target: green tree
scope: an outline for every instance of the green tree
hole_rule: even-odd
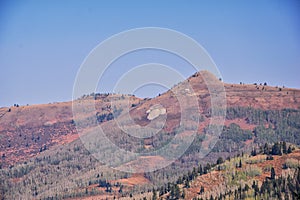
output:
[[[242,168],[242,162],[240,158],[239,164],[239,168]]]
[[[263,149],[263,153],[267,155],[269,154],[269,147],[267,143],[266,142]]]
[[[201,185],[199,194],[203,194],[204,192],[204,187],[202,186]]]
[[[271,177],[269,177],[273,180],[275,180],[275,176],[276,176],[274,167],[272,167],[271,170]]]
[[[159,191],[159,196],[162,196],[165,192],[164,191],[164,187],[162,186]]]
[[[292,153],[292,149],[291,145],[290,145],[287,151],[288,155],[290,153]]]
[[[170,191],[171,197],[171,199],[179,199],[180,197],[180,190],[178,185],[176,184],[172,186],[171,189],[171,193]]]
[[[201,164],[198,168],[198,172],[201,176],[203,173],[203,169]]]
[[[122,193],[123,191],[123,185],[120,185],[119,191],[117,192]]]
[[[253,156],[256,156],[257,154],[255,147],[251,152],[252,157]]]
[[[287,152],[287,146],[285,140],[282,145],[282,149],[284,154],[287,154],[288,150]]]
[[[223,163],[224,162],[222,157],[220,157],[217,159],[217,163],[218,165]]]
[[[271,155],[282,155],[280,144],[277,142],[273,145],[272,149],[271,153],[273,154]]]
[[[153,187],[152,194],[153,192],[152,199],[152,200],[156,200],[157,198],[157,193],[155,189]]]

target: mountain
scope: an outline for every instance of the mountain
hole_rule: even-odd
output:
[[[56,103],[42,105],[22,106],[15,105],[11,108],[0,108],[0,149],[1,157],[0,190],[4,199],[46,199],[79,198],[98,195],[98,199],[127,197],[134,196],[141,199],[146,191],[166,185],[175,181],[183,174],[200,164],[215,163],[218,158],[234,157],[242,152],[249,153],[254,149],[266,143],[273,144],[279,141],[283,141],[296,145],[300,145],[300,90],[296,89],[272,87],[265,84],[228,84],[224,83],[206,71],[196,73],[183,82],[176,85],[168,91],[154,98],[141,99],[131,95],[103,94],[93,94],[85,96],[72,102]],[[152,167],[161,166],[168,163],[175,155],[153,155],[149,153],[166,145],[177,135],[183,138],[189,138],[193,132],[197,132],[195,137],[186,148],[184,154],[177,158],[173,164],[161,169],[144,173],[145,167]],[[138,157],[120,157],[116,159],[113,155],[114,150],[106,147],[106,143],[94,133],[100,125],[109,139],[122,149],[139,153]],[[90,105],[95,102],[95,109],[80,110],[76,113],[72,112],[72,105]],[[88,147],[101,144],[97,149],[102,154],[96,159],[99,152],[87,151],[84,141],[92,142]],[[148,127],[161,130],[155,135],[151,136],[150,132],[142,131],[141,127]],[[215,136],[213,130],[219,128],[223,115],[225,122],[220,135]],[[114,164],[119,164],[125,172],[118,171],[118,168],[112,169],[103,164],[107,162]],[[170,143],[173,149],[185,148],[176,143]],[[203,152],[208,146],[212,149],[204,157]],[[126,105],[129,105],[129,116],[126,112]],[[138,138],[148,133],[150,137]],[[133,135],[125,134],[126,130]],[[160,127],[165,120],[165,125]],[[132,170],[133,174],[127,171]]]

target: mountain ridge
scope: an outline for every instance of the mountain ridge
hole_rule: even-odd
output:
[[[174,182],[181,175],[202,163],[215,163],[218,158],[234,157],[242,152],[249,153],[260,145],[267,143],[273,144],[279,141],[285,141],[296,145],[300,145],[300,121],[300,110],[299,105],[300,89],[278,88],[265,85],[226,84],[207,72],[197,72],[186,80],[176,85],[170,90],[152,99],[147,98],[141,99],[131,95],[107,94],[96,94],[85,96],[75,101],[81,105],[90,105],[95,102],[94,110],[88,109],[79,114],[79,118],[73,118],[72,107],[72,102],[26,106],[17,106],[0,109],[0,168],[0,197],[2,188],[8,199],[29,198],[39,199],[64,198],[69,199],[86,196],[101,195],[101,198],[126,197],[140,193],[142,198],[144,192],[152,188],[165,185],[169,182]],[[119,167],[124,168],[134,169],[135,174],[126,173],[111,169],[104,165],[105,161],[96,159],[84,145],[81,136],[89,135],[100,125],[107,137],[121,149],[139,153],[138,157],[132,160],[128,160]],[[143,168],[163,163],[169,158],[165,157],[146,154],[162,147],[176,135],[183,137],[189,136],[193,129],[196,133],[195,137],[182,156],[166,167],[156,171],[144,173]],[[201,148],[210,145],[210,126],[215,127],[221,125],[212,120],[212,95],[219,98],[226,96],[226,116],[224,116],[224,126],[212,147],[211,151],[203,158]],[[162,124],[165,119],[167,121],[156,135],[144,138],[134,137],[120,129],[117,120],[121,120],[122,125],[137,136],[145,134],[134,125],[158,127],[155,123]],[[187,114],[180,110],[180,97],[185,99]],[[130,124],[123,106],[129,104],[129,115],[135,124]],[[107,154],[109,159],[122,161],[123,157],[112,155],[108,150]],[[182,115],[187,115],[183,128],[180,126]],[[94,143],[105,149],[105,143],[100,143],[92,138]],[[222,104],[214,104],[222,111]],[[178,148],[178,143],[173,143],[172,148]],[[192,98],[196,98],[196,102],[189,102]],[[184,88],[185,84],[189,84],[190,88]],[[84,125],[78,129],[83,133],[77,131],[80,124]],[[195,114],[199,113],[199,119]]]
[[[39,140],[35,146],[33,143],[35,150],[31,152],[37,154],[44,145],[52,146],[59,143],[68,143],[78,138],[72,115],[72,102],[56,103],[5,108],[0,108],[0,113],[2,113],[0,120],[0,135],[7,140],[0,143],[0,151],[1,155],[6,154],[6,156],[13,155],[14,150],[6,150],[11,148],[14,135],[25,140],[30,138],[34,141]],[[201,114],[208,115],[211,104],[211,100],[205,80],[208,80],[219,85],[224,85],[226,96],[227,107],[251,107],[266,110],[273,109],[277,110],[289,108],[297,110],[300,106],[300,89],[280,88],[264,85],[227,84],[222,82],[207,71],[202,71],[196,73],[188,78],[185,82],[191,85],[192,89],[199,100],[200,110]],[[130,95],[131,107],[130,114],[137,124],[144,125],[148,124],[151,120],[148,120],[146,111],[153,105],[160,104],[167,108],[167,118],[165,130],[170,131],[174,130],[179,122],[180,116],[177,109],[179,104],[171,90],[168,91],[152,99],[141,99]],[[91,101],[95,100],[97,115],[112,113],[113,108],[111,108],[110,101],[112,98],[119,99],[124,96],[113,94],[109,95],[101,94],[91,95],[75,101]],[[30,149],[30,143],[22,141],[16,146]],[[200,127],[200,132],[209,122],[204,121]],[[246,124],[242,121],[237,123],[243,126]],[[45,137],[44,142],[42,137],[40,133]],[[26,135],[29,131],[34,133]]]

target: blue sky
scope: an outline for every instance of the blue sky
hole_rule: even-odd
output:
[[[217,65],[225,82],[236,83],[243,82],[247,83],[266,82],[270,85],[300,88],[300,2],[290,0],[282,1],[273,0],[241,1],[81,1],[39,1],[0,1],[0,64],[1,70],[0,89],[1,93],[0,106],[9,106],[15,103],[22,104],[30,104],[45,103],[71,100],[73,85],[77,71],[84,59],[92,49],[102,41],[115,34],[129,29],[143,27],[160,27],[173,29],[181,32],[193,38],[206,49]],[[99,86],[99,91],[109,91],[113,81],[122,67],[122,62],[105,78],[107,85]],[[158,87],[148,87],[139,93],[143,96],[153,96],[162,90]],[[155,56],[156,52],[150,58],[156,57],[157,61],[168,62],[174,58],[167,55]],[[183,65],[176,68],[186,76],[194,72]],[[147,52],[142,55],[135,55],[140,62],[150,62]]]

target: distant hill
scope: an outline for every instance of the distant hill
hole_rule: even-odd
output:
[[[285,141],[289,144],[300,145],[300,90],[296,89],[272,87],[265,84],[230,84],[224,83],[206,71],[196,73],[183,82],[176,85],[168,91],[152,99],[142,99],[129,95],[105,94],[94,94],[85,96],[75,101],[84,105],[95,101],[95,112],[83,112],[79,117],[79,122],[73,119],[72,102],[54,103],[41,105],[15,106],[8,108],[0,108],[0,151],[1,159],[0,188],[5,199],[42,199],[81,198],[89,196],[98,195],[102,198],[125,197],[141,194],[165,185],[169,182],[174,183],[181,176],[200,164],[215,163],[219,157],[223,158],[234,157],[238,154],[248,153],[266,143],[272,145],[277,142]],[[184,137],[190,134],[189,129],[195,129],[197,134],[194,140],[185,153],[171,165],[155,172],[143,173],[143,168],[147,165],[165,162],[167,158],[159,156],[141,156],[122,165],[132,169],[137,173],[132,174],[110,169],[97,160],[84,147],[76,129],[76,123],[84,124],[82,133],[87,135],[99,125],[108,133],[107,137],[121,148],[146,155],[153,150],[162,147],[176,135]],[[121,107],[128,103],[129,99],[130,115],[135,123],[143,126],[166,119],[166,124],[158,134],[148,138],[140,139],[123,133],[114,119],[126,121],[127,117]],[[200,149],[208,144],[205,136],[209,134],[209,126],[220,126],[212,123],[212,95],[216,96],[226,103],[226,116],[223,129],[211,151],[208,155],[202,158]],[[185,125],[188,129],[180,129],[180,122],[183,116],[178,98],[178,94],[186,98],[186,107],[190,112]],[[126,128],[137,134],[143,134],[134,126],[125,123]],[[197,98],[197,106],[188,99]],[[217,109],[224,112],[222,105],[216,104]],[[187,197],[194,192],[187,189]],[[195,119],[194,113],[199,113],[199,119]],[[111,99],[115,102],[117,106],[111,106]],[[183,86],[190,85],[190,90]],[[172,148],[177,148],[176,143]]]

